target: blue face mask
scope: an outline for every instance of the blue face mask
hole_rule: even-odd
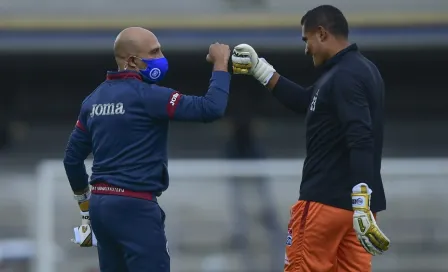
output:
[[[140,70],[140,72],[144,79],[144,81],[151,83],[155,83],[163,79],[166,74],[168,70],[168,62],[166,58],[162,57],[163,58],[149,59],[140,59],[147,65],[146,69]]]

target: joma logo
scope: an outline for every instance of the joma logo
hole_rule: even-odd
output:
[[[124,106],[122,102],[115,104],[116,103],[98,104],[93,104],[92,106],[92,110],[90,114],[90,117],[98,116],[111,115],[123,115],[125,112]]]

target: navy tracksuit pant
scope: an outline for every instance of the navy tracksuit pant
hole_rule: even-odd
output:
[[[98,243],[98,251],[100,267],[100,272],[170,272],[170,259],[164,227],[165,218],[165,214],[156,201],[147,200],[123,196],[92,194],[89,207],[92,229],[96,236]]]

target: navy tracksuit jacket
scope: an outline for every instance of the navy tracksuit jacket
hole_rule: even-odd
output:
[[[172,89],[143,82],[139,73],[131,71],[122,72],[108,72],[107,79],[83,101],[77,123],[71,135],[65,152],[64,165],[69,182],[73,191],[81,191],[87,187],[89,179],[83,162],[89,154],[93,154],[93,164],[90,182],[91,186],[109,186],[116,188],[105,194],[93,194],[90,203],[90,212],[92,227],[98,240],[99,259],[102,272],[120,271],[139,272],[149,271],[154,272],[169,272],[169,256],[167,252],[164,228],[164,215],[155,198],[168,188],[169,182],[167,151],[168,128],[170,120],[210,122],[223,117],[227,104],[231,77],[229,73],[220,71],[213,72],[207,94],[201,97],[184,95]],[[137,198],[112,195],[118,191],[153,195],[152,201]]]

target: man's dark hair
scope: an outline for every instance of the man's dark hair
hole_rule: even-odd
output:
[[[348,38],[349,30],[348,23],[345,17],[341,11],[337,8],[333,6],[329,5],[322,5],[308,11],[302,18],[301,21],[301,25],[304,26],[305,31],[309,31],[316,30],[320,26],[322,27],[335,36],[338,36],[344,38]]]

